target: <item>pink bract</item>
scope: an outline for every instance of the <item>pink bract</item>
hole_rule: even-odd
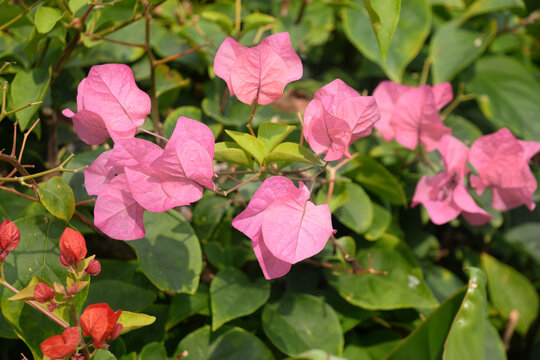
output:
[[[479,173],[471,176],[471,185],[476,189],[478,194],[482,194],[486,188],[492,188],[492,207],[498,210],[509,210],[525,204],[532,211],[535,207],[535,203],[531,200],[538,184],[529,167],[529,160],[540,151],[540,142],[518,140],[508,129],[504,128],[494,133],[483,136],[475,141],[471,148],[469,160]]]
[[[285,275],[289,270],[291,265],[314,255],[322,250],[333,231],[330,212],[327,205],[314,205],[309,199],[309,191],[301,182],[298,189],[289,179],[279,176],[275,176],[265,180],[261,186],[253,196],[246,209],[233,220],[232,225],[250,238],[256,255],[264,275],[268,279],[276,278]]]
[[[395,83],[388,81],[384,81],[378,85],[373,94],[376,100],[381,113],[381,119],[374,125],[386,141],[395,140],[406,148],[413,149],[420,143],[424,145],[427,151],[432,151],[436,149],[441,138],[446,134],[450,134],[451,129],[443,125],[438,111],[453,98],[451,85],[447,83],[438,84],[433,87],[426,85],[417,88]]]
[[[311,148],[319,155],[326,152],[325,161],[339,160],[344,156],[350,159],[349,146],[355,141],[370,134],[374,125],[381,117],[374,98],[370,96],[361,96],[353,89],[338,78],[318,90],[315,94],[314,98],[307,106],[304,117],[304,135]]]
[[[445,135],[441,140],[439,146],[439,150],[445,166],[445,171],[437,174],[431,177],[424,176],[417,185],[415,193],[411,205],[414,207],[420,203],[424,205],[429,215],[432,222],[438,225],[446,223],[462,214],[467,221],[473,225],[482,225],[489,221],[492,217],[476,204],[463,183],[463,181],[468,172],[466,164],[468,158],[469,150],[461,141],[449,135]]]
[[[288,83],[302,78],[302,65],[300,59],[292,47],[288,33],[278,33],[263,39],[260,44],[252,48],[245,47],[229,37],[221,44],[214,61],[214,73],[226,82],[231,96],[235,94],[240,101],[250,105],[257,99],[257,103],[263,105],[271,103],[277,100],[282,96],[285,87]]]
[[[149,96],[137,87],[131,70],[128,66],[121,64],[107,64],[92,66],[87,78],[83,79],[78,87],[77,104],[78,111],[75,115],[69,108],[62,111],[65,116],[73,119],[75,130],[81,139],[89,144],[100,144],[110,135],[114,140],[133,137],[137,128],[143,124],[151,109],[151,104]]]

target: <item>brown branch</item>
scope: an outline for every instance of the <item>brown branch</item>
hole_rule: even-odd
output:
[[[24,176],[30,176],[30,175],[26,169],[18,162],[16,157],[0,153],[0,161],[3,161],[9,163],[15,168],[16,168],[19,173]],[[33,178],[29,178],[32,187],[37,198],[39,198],[37,182]]]
[[[177,54],[159,60],[155,60],[153,64],[156,67],[163,64],[167,63],[183,56],[198,50],[210,44],[211,42],[209,41],[205,43],[183,51]]]

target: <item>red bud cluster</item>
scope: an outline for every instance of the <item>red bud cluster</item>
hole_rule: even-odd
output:
[[[68,267],[84,259],[87,253],[86,244],[84,238],[81,233],[70,228],[66,228],[60,239],[60,262],[63,266]]]
[[[116,322],[120,316],[121,312],[120,310],[114,312],[105,302],[88,306],[80,317],[80,322],[84,336],[91,336],[94,342],[93,345],[94,348],[105,348],[104,343],[107,343],[115,339],[120,333],[122,329],[122,325]]]
[[[95,259],[94,259],[92,260],[91,260],[85,270],[85,273],[90,275],[93,276],[98,276],[101,271],[101,265],[99,261]]]
[[[34,290],[34,298],[37,302],[42,303],[46,303],[53,299],[55,295],[54,290],[50,287],[43,283],[38,283]]]
[[[0,262],[3,262],[9,253],[9,252],[14,250],[18,246],[20,239],[20,232],[16,225],[12,221],[4,220],[0,225]]]

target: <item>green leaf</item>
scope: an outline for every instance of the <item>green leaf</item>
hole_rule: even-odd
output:
[[[462,280],[455,274],[443,267],[434,264],[430,262],[427,262],[422,264],[423,271],[426,282],[437,299],[442,302],[462,288],[464,284]]]
[[[22,107],[32,102],[37,102],[43,100],[49,86],[51,75],[51,70],[49,69],[34,68],[29,70],[19,70],[16,74],[10,86],[10,95],[11,101],[9,111],[14,110]],[[38,105],[28,106],[25,110],[18,111],[15,115],[18,120],[19,126],[22,132],[27,129],[34,113],[38,110]]]
[[[347,359],[368,360],[373,360],[384,359],[385,357],[399,341],[401,337],[393,331],[385,330],[373,330],[360,336],[356,333],[351,333],[347,339],[347,345],[344,351],[344,355]]]
[[[507,9],[516,8],[524,8],[524,4],[522,0],[477,0],[472,2],[463,14],[460,20],[463,21],[474,16]]]
[[[371,256],[371,262],[373,269],[387,272],[387,274],[364,274],[360,275],[328,270],[326,276],[331,286],[335,288],[344,299],[354,305],[373,310],[379,309],[384,310],[407,308],[427,309],[436,307],[438,303],[425,282],[420,268],[410,249],[396,237],[385,235],[376,242],[365,244],[364,248],[359,250],[356,257],[363,268],[368,268],[368,257]]]
[[[488,290],[491,301],[495,307],[505,319],[508,319],[510,312],[514,310],[519,313],[519,319],[517,323],[516,330],[520,334],[525,335],[538,314],[539,304],[539,300],[538,295],[534,287],[528,279],[515,269],[507,265],[502,263],[485,253],[481,254],[482,267],[486,273],[488,281]]]
[[[114,309],[119,309],[131,311],[138,311],[152,304],[156,299],[157,295],[152,289],[148,289],[129,283],[123,279],[109,279],[103,280],[100,279],[92,282],[92,286],[90,287],[88,296],[86,300],[86,305],[97,303],[107,303]],[[115,289],[115,291],[111,291],[111,289]]]
[[[380,49],[380,53],[383,59],[384,60],[389,49],[393,34],[398,23],[401,5],[401,0],[363,0],[370,19],[371,23],[379,44]]]
[[[509,242],[517,245],[530,256],[540,265],[540,247],[538,241],[538,235],[540,232],[540,223],[524,223],[510,229],[505,235],[505,239]]]
[[[160,360],[167,359],[167,353],[164,345],[160,343],[156,342],[152,342],[152,343],[147,344],[142,350],[139,356],[139,360]]]
[[[202,267],[202,256],[199,242],[189,223],[176,211],[171,210],[164,213],[158,213],[144,212],[144,223],[147,235],[142,239],[130,241],[129,244],[136,250],[141,268],[147,277],[162,291],[185,292],[194,293],[197,288]]]
[[[234,28],[234,24],[232,19],[230,17],[223,13],[216,11],[204,11],[201,13],[201,17],[205,19],[213,22],[219,25],[226,33],[231,34]]]
[[[370,199],[361,186],[353,183],[347,183],[345,186],[349,195],[348,201],[336,210],[334,214],[339,221],[350,229],[359,234],[363,233],[368,229],[372,222],[373,218],[373,208]]]
[[[58,175],[50,179],[45,183],[39,184],[38,189],[39,197],[42,203],[51,214],[67,222],[70,220],[75,210],[75,201],[73,192],[70,186],[65,183]]]
[[[227,331],[215,340],[208,349],[208,360],[237,360],[242,359],[273,360],[274,357],[271,352],[260,339],[240,328],[235,327]]]
[[[223,217],[225,213],[228,200],[223,197],[210,195],[212,196],[205,196],[195,204],[193,211],[192,223],[195,231],[199,239],[202,241],[209,239],[212,233]]]
[[[322,350],[317,349],[313,349],[302,353],[296,356],[291,357],[286,359],[287,360],[346,360],[345,358],[337,357],[330,354]]]
[[[250,14],[243,18],[243,24],[242,28],[243,32],[247,32],[247,31],[274,23],[277,20],[273,17],[263,13],[255,12]]]
[[[190,81],[189,79],[184,79],[180,73],[176,70],[172,69],[168,66],[164,64],[158,66],[155,70],[156,94],[158,97],[171,90],[187,86],[189,85]]]
[[[435,83],[450,81],[461,71],[467,67],[477,59],[485,50],[494,37],[497,31],[497,22],[494,20],[488,23],[483,32],[481,32],[471,29],[456,20],[455,21],[447,22],[440,26],[435,33],[431,41],[430,48],[430,55],[432,58],[432,72]]]
[[[344,342],[342,331],[337,315],[333,309],[321,299],[307,294],[288,294],[276,302],[265,304],[262,316],[262,324],[265,334],[276,347],[287,355],[295,356],[311,349],[320,349],[338,356],[342,354]]]
[[[165,137],[170,138],[176,126],[179,117],[186,117],[194,120],[201,121],[202,119],[202,113],[200,108],[193,106],[182,106],[177,108],[169,114],[167,116],[163,124],[164,134]]]
[[[36,27],[39,33],[45,34],[52,30],[55,25],[62,17],[62,12],[58,9],[50,7],[44,6],[40,6],[37,10],[35,14],[35,21]]]
[[[250,155],[238,145],[232,142],[219,142],[215,144],[214,160],[219,161],[233,163],[241,165],[249,168],[253,168],[253,161]]]
[[[289,142],[279,144],[265,159],[269,162],[276,162],[280,161],[285,162],[291,162],[304,163],[314,165],[321,165],[321,161],[318,157],[314,155],[306,148],[295,143]]]
[[[250,106],[239,101],[233,101],[229,99],[227,101],[227,105],[223,114],[220,109],[220,105],[214,99],[204,98],[201,104],[201,108],[206,115],[225,125],[234,126],[241,126],[248,123],[252,110]]]
[[[74,13],[75,13],[80,9],[89,3],[88,2],[87,0],[69,0],[68,3],[69,9]]]
[[[431,5],[439,5],[444,6],[448,8],[462,9],[466,6],[465,5],[462,0],[430,0]]]
[[[262,141],[264,145],[265,149],[265,155],[267,155],[279,144],[293,131],[297,128],[295,126],[273,123],[264,123],[259,126],[258,131],[258,139]]]
[[[450,114],[445,121],[445,125],[446,125],[452,128],[452,135],[460,140],[470,147],[474,142],[477,139],[483,135],[480,129],[470,121],[458,115]]]
[[[166,330],[169,330],[182,321],[193,315],[198,314],[209,316],[210,314],[209,289],[207,285],[201,283],[198,288],[196,294],[176,294],[172,299],[166,324]]]
[[[122,324],[121,334],[124,334],[133,330],[138,329],[142,327],[150,325],[154,323],[157,317],[139,313],[135,313],[123,310],[122,310],[121,314],[118,320],[118,323]]]
[[[518,136],[530,140],[537,140],[540,136],[540,123],[535,119],[540,112],[540,85],[534,78],[533,74],[518,61],[514,58],[502,56],[491,56],[480,58],[474,65],[474,75],[469,85],[471,91],[477,95],[477,102],[484,115],[494,124],[498,127],[508,127]]]
[[[349,171],[347,171],[345,175],[353,179],[367,189],[377,195],[381,198],[395,205],[405,205],[407,200],[402,186],[389,170],[371,157],[364,155],[358,155],[352,162],[356,167]]]
[[[333,193],[328,204],[331,213],[333,213],[342,206],[349,200],[349,195],[348,188],[345,183],[338,181],[335,184]],[[327,203],[326,202],[329,187],[328,184],[324,184],[317,193],[316,198],[316,204],[318,205]]]
[[[372,221],[370,225],[365,234],[366,239],[371,241],[379,239],[384,233],[390,225],[392,219],[392,215],[389,210],[382,206],[376,203],[371,203],[373,211]]]
[[[177,347],[174,354],[175,357],[185,352],[194,359],[202,360],[206,360],[208,357],[208,349],[210,345],[211,341],[211,329],[209,325],[205,325],[184,337]]]
[[[218,269],[222,270],[229,267],[241,268],[247,260],[249,250],[243,246],[225,246],[221,243],[217,241],[210,241],[204,245],[204,252],[209,262]]]
[[[242,148],[256,159],[258,163],[262,163],[265,157],[265,148],[264,143],[260,140],[246,133],[236,132],[238,131],[225,130],[226,133]]]
[[[349,41],[365,56],[370,60],[378,64],[392,81],[400,82],[406,67],[416,56],[422,47],[431,27],[431,7],[427,0],[409,0],[401,2],[401,10],[398,23],[394,33],[385,60],[381,55],[377,39],[370,24],[368,12],[360,0],[353,0],[354,6],[343,9],[342,14],[344,30]]]
[[[251,314],[265,303],[268,299],[270,295],[270,287],[269,282],[262,278],[260,278],[253,282],[242,272],[234,268],[229,268],[220,271],[212,281],[210,288],[210,295],[212,311],[212,328],[214,331],[226,322],[239,317]]]
[[[95,354],[92,358],[94,360],[114,360],[118,359],[109,351],[104,349],[97,349],[96,353]]]

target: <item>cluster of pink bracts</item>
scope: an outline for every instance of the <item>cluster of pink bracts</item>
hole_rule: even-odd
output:
[[[528,161],[540,148],[540,143],[517,140],[506,128],[478,139],[470,149],[450,135],[451,129],[442,123],[438,111],[453,99],[451,84],[445,83],[432,86],[411,87],[386,81],[379,85],[372,96],[361,96],[338,78],[318,90],[305,110],[303,135],[317,155],[325,154],[326,162],[350,157],[349,146],[360,138],[368,136],[374,126],[386,141],[395,140],[406,148],[414,149],[421,144],[428,151],[439,150],[446,170],[432,177],[423,177],[417,187],[412,206],[422,202],[435,224],[448,222],[461,214],[473,225],[485,224],[492,217],[477,205],[469,193],[464,182],[469,171],[467,161],[476,168],[477,174],[470,177],[470,183],[480,195],[487,187],[493,191],[493,209],[506,210],[524,204],[533,209],[532,196],[537,184],[528,167]],[[143,210],[160,212],[196,201],[202,197],[203,187],[214,189],[213,166],[214,138],[206,125],[181,116],[173,134],[164,149],[148,141],[134,138],[136,131],[150,112],[149,97],[136,87],[131,71],[124,65],[110,64],[93,67],[79,86],[76,115],[66,108],[64,114],[73,119],[75,129],[83,141],[92,144],[100,144],[110,136],[115,141],[114,149],[102,154],[85,172],[85,184],[89,194],[98,195],[95,207],[95,223],[107,235],[124,241],[144,237]],[[320,252],[333,230],[328,205],[315,206],[309,199],[310,193],[301,182],[297,189],[289,179],[275,176],[265,180],[244,211],[234,219],[233,226],[249,237],[264,274],[267,279],[284,276],[293,264]],[[280,98],[287,83],[302,78],[302,63],[292,47],[287,32],[265,37],[257,47],[247,48],[228,37],[220,47],[214,62],[214,72],[226,81],[230,93],[246,104],[268,104]]]

